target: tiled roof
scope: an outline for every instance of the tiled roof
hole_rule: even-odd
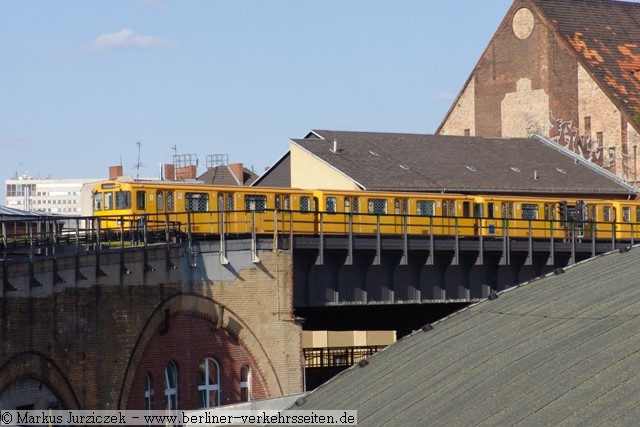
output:
[[[257,174],[246,168],[243,168],[243,182],[239,183],[227,165],[219,165],[210,168],[196,179],[210,185],[230,185],[234,186],[243,185],[247,186],[254,182],[257,178]]]
[[[549,22],[575,51],[580,61],[617,105],[632,117],[640,112],[640,3],[604,0],[534,0]],[[636,128],[640,128],[640,124],[636,122]]]
[[[291,175],[290,152],[287,152],[268,170],[260,177],[254,181],[252,185],[255,186],[282,187],[291,188]]]
[[[607,254],[565,269],[564,274],[548,276],[498,294],[498,298],[481,302],[432,325],[428,325],[370,357],[366,366],[354,365],[303,398],[292,410],[357,410],[358,426],[387,425],[477,426],[514,425],[533,426],[636,425],[640,406],[640,375],[637,368],[640,364],[640,287],[637,279],[640,275],[640,247],[627,252]]]
[[[551,193],[574,194],[596,194],[625,195],[633,193],[633,188],[603,170],[596,168],[550,141],[544,143],[542,138],[495,138],[431,135],[315,130],[314,137],[292,140],[292,142],[348,176],[365,190],[428,191],[543,194]],[[333,151],[335,141],[337,152]]]

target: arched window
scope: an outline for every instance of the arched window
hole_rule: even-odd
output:
[[[151,374],[147,374],[145,378],[145,405],[147,410],[150,411],[152,410],[152,406],[153,396],[154,392],[152,386],[152,379]]]
[[[151,374],[147,374],[145,378],[145,394],[144,392],[145,400],[145,406],[149,414],[150,414],[153,408],[152,401],[153,403],[153,397],[154,393],[152,383],[152,379]]]
[[[251,400],[251,373],[249,365],[244,365],[240,371],[240,381],[241,401],[246,402]]]
[[[178,392],[178,373],[177,366],[174,361],[170,361],[165,369],[165,387],[166,409],[171,410],[178,410],[177,390]]]
[[[212,358],[204,358],[199,366],[199,375],[198,390],[200,398],[200,407],[206,408],[211,407],[215,407],[220,405],[220,368],[218,362]]]

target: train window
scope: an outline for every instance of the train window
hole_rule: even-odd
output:
[[[139,210],[146,210],[146,191],[137,191],[136,194],[136,208]]]
[[[545,204],[544,207],[544,218],[545,220],[549,220],[550,211],[549,206],[549,204]]]
[[[127,209],[131,208],[131,192],[129,191],[117,191],[115,195],[115,208],[118,209]]]
[[[157,191],[156,198],[156,207],[157,211],[163,211],[164,209],[164,193],[161,191]]]
[[[288,195],[284,195],[283,198],[283,209],[285,210],[289,210],[291,209],[290,204],[290,196]]]
[[[534,220],[538,219],[538,205],[534,204],[522,204],[522,218],[525,219],[530,220]]]
[[[609,206],[604,206],[603,209],[603,220],[606,221],[611,221],[611,207]]]
[[[106,210],[110,210],[114,209],[113,202],[113,192],[105,192],[104,195],[104,209]]]
[[[359,199],[356,197],[355,196],[352,200],[352,212],[354,213],[358,213],[359,211]]]
[[[490,218],[494,218],[494,210],[495,206],[493,202],[489,202],[487,206],[487,217]]]
[[[622,210],[622,218],[623,222],[631,222],[631,216],[630,207],[623,207]]]
[[[224,211],[224,193],[218,193],[218,211]]]
[[[326,200],[326,211],[330,213],[334,213],[337,212],[337,201],[336,197],[327,197]]]
[[[435,202],[430,200],[418,200],[416,204],[417,211],[417,215],[424,216],[434,216],[435,210]]]
[[[247,211],[266,212],[267,200],[266,195],[245,195],[245,210]]]
[[[276,195],[275,198],[275,209],[277,210],[281,210],[281,197],[280,195]]]
[[[94,195],[94,211],[98,211],[102,210],[102,193],[98,192],[97,191]]]
[[[300,199],[300,211],[303,212],[309,212],[310,210],[310,204],[311,204],[309,196],[301,196]]]
[[[209,199],[209,195],[206,193],[185,193],[185,207],[186,211],[199,212],[204,212],[208,211]]]
[[[173,191],[168,191],[167,194],[167,210],[169,211],[173,211],[175,210],[174,193]]]
[[[387,200],[385,199],[368,199],[368,213],[371,214],[386,214],[387,212]]]
[[[227,193],[227,210],[232,211],[234,211],[235,208],[234,203],[234,193]]]
[[[640,207],[637,207],[636,210],[636,222],[640,222]]]

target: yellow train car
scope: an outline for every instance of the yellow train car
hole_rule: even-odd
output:
[[[132,182],[108,181],[95,184],[93,191],[93,201],[94,215],[102,219],[102,229],[130,231],[140,228],[143,222],[148,231],[171,229],[185,233],[208,234],[232,233],[241,234],[254,232],[261,233],[272,233],[276,228],[281,231],[290,231],[293,224],[299,232],[316,233],[315,209],[312,192],[282,188],[241,187],[233,186],[213,186],[195,183],[169,182]]]
[[[399,234],[424,235],[428,234],[453,236],[457,234],[463,236],[477,235],[478,230],[477,219],[472,208],[472,199],[468,196],[460,194],[419,193],[399,192],[394,193],[373,191],[355,192],[334,190],[315,190],[314,195],[320,211],[323,233],[345,234],[350,230],[357,234]]]
[[[394,234],[454,236],[462,237],[560,239],[565,240],[569,238],[633,241],[640,232],[640,202],[627,200],[570,199],[430,193],[326,190],[307,190],[283,188],[214,186],[198,183],[155,181],[106,181],[95,184],[93,191],[94,215],[101,219],[101,229],[124,232],[145,230],[155,232],[173,231],[201,235],[264,233],[331,234]]]

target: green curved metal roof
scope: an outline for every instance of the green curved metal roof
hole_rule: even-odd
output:
[[[417,331],[369,358],[366,366],[355,365],[307,395],[302,404],[291,409],[318,410],[345,409],[358,410],[358,426],[379,425],[489,426],[502,425],[633,425],[640,416],[640,250],[634,247],[626,252],[615,252],[592,259],[500,293],[497,298],[478,303],[434,324]]]

